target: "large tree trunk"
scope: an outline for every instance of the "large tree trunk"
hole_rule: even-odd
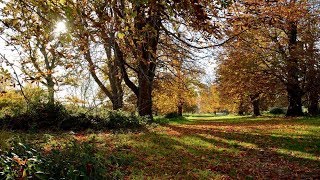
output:
[[[118,65],[118,59],[115,58],[113,63],[111,60],[109,60],[108,65],[108,76],[110,84],[111,91],[110,92],[112,96],[113,97],[108,97],[111,99],[113,107],[113,110],[123,109],[123,94],[122,81],[122,77],[120,71],[120,65]]]
[[[288,86],[287,89],[289,105],[288,108],[286,115],[287,116],[302,116],[304,115],[302,111],[302,93],[299,86]]]
[[[135,58],[139,61],[137,70],[138,76],[138,95],[137,97],[138,101],[137,105],[139,114],[141,116],[147,116],[151,121],[153,120],[152,109],[152,98],[153,82],[155,74],[156,65],[157,59],[157,53],[158,43],[160,35],[159,30],[160,32],[161,19],[159,13],[150,11],[149,18],[143,11],[139,12],[143,7],[139,5],[134,8],[137,10],[138,14],[135,20],[134,25],[137,31],[133,40],[136,47],[137,48],[133,54],[135,54]],[[152,28],[152,30],[145,34],[145,28]]]
[[[259,104],[259,100],[255,100],[254,102],[253,100],[253,110],[254,116],[260,116],[261,115],[260,110]]]
[[[137,104],[138,110],[140,116],[147,116],[149,117],[151,121],[153,117],[152,114],[152,98],[153,80],[153,76],[151,75],[150,74],[149,70],[148,65],[143,63],[144,62],[140,62],[138,78],[139,87],[138,90]]]
[[[243,115],[245,114],[244,104],[243,104],[242,100],[241,100],[238,107],[238,115],[242,116]]]
[[[121,96],[114,96],[112,101],[112,106],[113,110],[118,110],[123,108],[123,95],[119,95]]]
[[[152,112],[152,98],[153,82],[155,74],[155,70],[157,61],[157,53],[158,43],[160,35],[161,20],[161,15],[158,8],[163,8],[157,1],[148,2],[148,7],[144,6],[143,3],[136,3],[133,8],[136,10],[137,14],[134,20],[134,31],[132,31],[129,38],[134,43],[130,45],[134,46],[130,49],[136,63],[128,65],[124,58],[124,54],[117,43],[118,42],[114,42],[115,55],[119,58],[122,74],[125,82],[128,87],[133,91],[137,98],[137,105],[138,111],[140,116],[147,116],[151,120],[153,119]],[[128,68],[134,71],[137,75],[138,81],[138,85],[134,84],[130,79],[128,73]],[[120,13],[117,14],[121,17],[123,15]],[[130,44],[130,40],[126,43]]]
[[[178,113],[177,111],[178,115],[179,116],[183,116],[183,109],[182,105],[178,105]]]
[[[288,74],[286,87],[287,91],[289,104],[286,116],[302,116],[304,115],[302,111],[302,100],[303,92],[300,86],[299,77],[299,69],[298,56],[296,51],[297,47],[297,26],[295,22],[291,22],[290,24],[290,28],[288,36],[289,36],[289,57],[288,57],[286,62],[287,74],[287,76]]]
[[[183,104],[181,103],[179,103],[177,107],[178,112],[177,110],[178,116],[183,116]]]
[[[253,112],[254,116],[259,116],[261,115],[260,110],[260,100],[259,95],[254,95],[256,96],[252,96],[251,99],[252,104],[253,108]]]
[[[107,66],[108,64],[108,77],[110,84],[110,88],[108,89],[105,84],[101,81],[96,72],[96,68],[91,56],[89,42],[89,38],[90,37],[86,36],[82,38],[85,40],[81,48],[81,49],[85,50],[84,56],[87,62],[88,62],[89,68],[90,73],[97,84],[104,94],[111,100],[112,104],[113,110],[117,110],[123,108],[123,91],[121,81],[122,83],[122,76],[120,72],[120,65],[119,60],[116,55],[114,59],[111,56],[111,47],[110,47],[105,44],[104,44],[106,52],[108,59]]]
[[[320,81],[319,83],[320,78],[319,65],[317,57],[317,48],[315,47],[316,42],[316,38],[314,33],[312,33],[315,26],[312,22],[309,22],[307,28],[310,33],[308,38],[309,40],[307,43],[307,48],[305,54],[307,55],[306,60],[307,58],[307,65],[306,78],[307,82],[306,89],[308,109],[308,114],[312,116],[314,116],[319,115],[320,111],[319,110],[319,106],[320,86]]]
[[[55,93],[54,88],[54,83],[52,79],[53,78],[49,76],[49,77],[46,78],[47,82],[48,96],[48,105],[53,107],[55,103],[55,99],[54,97]]]
[[[309,100],[308,113],[313,116],[319,115],[319,95],[317,91],[312,91],[314,92],[310,92],[309,96]]]

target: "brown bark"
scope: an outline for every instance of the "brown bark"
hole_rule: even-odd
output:
[[[140,11],[142,7],[138,6],[136,8],[137,12],[139,12],[135,20],[134,25],[136,29],[139,34],[136,34],[136,39],[134,39],[134,45],[138,48],[138,52],[137,52],[139,61],[138,72],[138,76],[139,90],[137,108],[138,106],[139,115],[144,116],[148,116],[151,120],[153,119],[152,112],[152,98],[153,82],[155,74],[156,64],[157,59],[156,57],[159,38],[159,34],[161,22],[160,13],[150,11],[149,17],[146,17],[145,13]],[[153,29],[148,33],[144,33],[146,27],[150,27]],[[139,40],[140,38],[144,41]]]
[[[140,65],[140,72],[138,76],[139,87],[137,104],[138,110],[140,116],[149,116],[147,117],[151,119],[153,118],[152,113],[152,85],[153,81],[146,75],[148,70],[146,65]]]
[[[140,116],[147,116],[151,120],[153,119],[152,112],[152,98],[153,82],[155,74],[156,64],[157,59],[156,57],[159,38],[159,34],[161,22],[160,13],[154,9],[148,11],[148,16],[146,16],[145,7],[138,5],[135,8],[138,13],[134,20],[135,31],[132,35],[135,48],[131,51],[138,63],[134,70],[137,75],[138,81],[138,85],[135,85],[130,79],[128,75],[126,66],[129,67],[124,58],[122,51],[116,42],[114,44],[116,55],[119,59],[121,63],[121,69],[125,83],[134,93],[137,97],[137,104],[138,112]],[[147,33],[145,32],[145,28],[152,29]],[[153,6],[153,5],[149,7],[155,8],[157,5]]]
[[[238,115],[242,115],[240,116],[244,115],[245,111],[243,102],[241,101],[243,100],[241,100],[238,107]]]
[[[180,103],[179,103],[177,108],[178,110],[177,114],[178,112],[178,116],[183,116],[183,105]]]
[[[54,93],[55,95],[54,87],[54,83],[51,76],[49,76],[46,78],[47,84],[46,86],[48,90],[48,105],[52,107],[54,106],[55,102]]]
[[[302,111],[302,100],[303,92],[300,86],[299,77],[298,58],[296,53],[297,45],[297,26],[295,22],[291,22],[288,36],[289,34],[289,57],[288,57],[286,62],[287,74],[287,76],[288,74],[286,87],[287,91],[289,104],[286,116],[302,116],[304,115]]]
[[[84,54],[85,58],[89,65],[89,70],[91,75],[100,88],[107,97],[111,100],[113,108],[113,110],[117,110],[123,108],[123,92],[121,84],[122,78],[121,76],[118,77],[119,70],[119,66],[118,65],[114,65],[112,61],[109,59],[110,62],[108,62],[109,71],[108,75],[110,83],[111,91],[106,87],[96,74],[95,65],[91,57],[91,54],[89,48],[89,42],[88,37],[83,37],[86,38],[82,48],[85,52]]]
[[[261,116],[260,109],[260,100],[258,96],[257,98],[253,99],[252,102],[253,108],[253,112],[254,116]]]
[[[316,49],[315,44],[316,38],[312,32],[313,26],[314,26],[311,21],[310,23],[309,21],[307,29],[308,28],[310,32],[310,36],[308,37],[307,46],[308,47],[305,53],[308,56],[306,57],[307,61],[306,80],[307,81],[306,85],[306,89],[308,109],[308,114],[312,116],[314,116],[319,115],[320,111],[319,110],[320,84],[319,79],[320,81],[320,75]]]
[[[288,108],[286,115],[287,116],[302,116],[304,115],[302,111],[302,93],[299,86],[295,85],[287,85],[287,89],[289,105]]]
[[[313,116],[319,115],[319,93],[316,91],[311,92],[309,94],[309,98],[308,113]]]
[[[110,84],[110,86],[112,97],[108,97],[111,99],[113,105],[113,109],[115,110],[124,108],[123,107],[123,96],[124,94],[122,84],[123,77],[122,76],[120,68],[120,63],[118,58],[117,57],[117,56],[112,57],[111,52],[111,46],[113,39],[113,35],[110,39],[111,42],[107,43],[106,41],[104,44],[105,49],[107,53],[108,60],[107,64],[108,68],[108,77]]]

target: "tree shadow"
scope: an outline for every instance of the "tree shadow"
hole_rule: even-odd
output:
[[[229,118],[205,119],[198,118],[198,120],[188,120],[187,124],[192,125],[200,125],[221,126],[226,126],[245,127],[250,126],[273,125],[271,126],[278,125],[304,125],[318,127],[320,126],[320,119],[318,118],[285,118],[287,117],[276,118],[272,116],[251,117],[243,116],[245,117]]]
[[[190,134],[186,128],[172,126],[168,126],[182,133],[182,136],[171,136],[156,133],[146,134],[137,140],[143,142],[142,145],[137,147],[142,156],[147,154],[155,156],[152,162],[146,162],[152,165],[147,171],[160,176],[164,172],[182,177],[188,177],[191,171],[195,169],[208,170],[222,177],[243,178],[253,177],[260,178],[290,178],[294,177],[299,178],[319,177],[320,171],[320,166],[319,161],[297,157],[268,150],[255,149],[239,146],[215,139],[207,138],[197,134]],[[187,144],[178,138],[189,137],[202,140],[215,146],[210,148]],[[246,137],[238,138],[226,133],[216,132],[213,134],[223,139],[226,134],[226,140],[247,140]],[[265,145],[254,140],[248,140],[252,143],[255,143],[259,146]],[[264,138],[257,136],[252,136],[255,138]],[[232,152],[235,148],[239,152]],[[202,134],[208,132],[198,131]],[[144,159],[141,159],[144,165]]]
[[[285,137],[269,135],[267,134],[249,133],[233,131],[231,132],[225,132],[220,129],[216,129],[214,128],[209,130],[207,129],[198,129],[169,125],[165,127],[167,127],[182,134],[187,135],[205,134],[229,140],[237,140],[235,141],[245,142],[257,145],[258,147],[266,149],[271,148],[278,148],[304,152],[306,153],[310,153],[316,156],[320,157],[320,138],[316,137],[308,136],[302,136],[298,138],[294,138],[286,136]]]

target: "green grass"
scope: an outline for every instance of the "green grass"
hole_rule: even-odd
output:
[[[318,178],[320,173],[320,118],[289,118],[268,116],[264,117],[253,117],[198,115],[188,115],[187,117],[171,119],[156,118],[156,122],[161,122],[162,125],[149,127],[145,132],[125,133],[118,133],[114,134],[106,132],[94,133],[84,133],[73,135],[66,133],[59,133],[21,134],[12,132],[0,131],[0,145],[8,146],[6,139],[16,136],[23,136],[23,140],[32,143],[36,143],[45,147],[49,144],[59,143],[73,136],[81,142],[94,136],[101,152],[117,167],[113,169],[114,177],[136,179],[234,179],[238,179],[301,178]]]

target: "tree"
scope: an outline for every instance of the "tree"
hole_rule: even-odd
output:
[[[21,58],[20,65],[21,63],[21,71],[26,75],[25,79],[32,82],[37,81],[44,85],[48,91],[48,103],[53,106],[55,101],[54,97],[55,91],[55,87],[58,83],[60,81],[58,76],[65,76],[65,74],[56,72],[58,68],[64,68],[67,63],[65,62],[68,52],[68,40],[69,36],[60,36],[59,32],[55,31],[56,24],[60,22],[62,18],[59,14],[60,9],[55,7],[50,2],[26,1],[12,0],[7,2],[1,10],[1,16],[3,17],[1,20],[2,25],[5,29],[3,37],[9,45],[14,46]]]
[[[219,35],[217,26],[212,22],[217,13],[216,4],[210,1],[191,1],[187,0],[170,2],[166,1],[160,1],[150,0],[148,1],[118,1],[113,9],[117,14],[118,24],[120,36],[115,44],[115,50],[120,58],[122,72],[126,85],[133,91],[137,98],[137,105],[139,114],[143,116],[148,115],[152,120],[152,95],[153,85],[157,67],[161,61],[157,57],[159,50],[159,45],[169,38],[174,39],[174,42],[182,43],[189,47],[194,47],[195,40],[199,43],[198,39],[191,39],[188,34],[181,33],[179,27],[191,28],[191,29],[200,33],[195,34],[204,39],[210,39],[211,35]],[[138,84],[136,84],[129,78],[128,71],[134,73]],[[127,52],[125,54],[120,52]],[[175,28],[175,30],[169,27]],[[204,48],[200,46],[199,48]]]
[[[123,108],[123,96],[124,94],[122,84],[123,79],[120,68],[119,56],[114,48],[115,40],[116,28],[115,20],[115,14],[112,9],[112,3],[105,1],[83,2],[82,1],[76,2],[69,1],[64,4],[63,8],[69,23],[73,25],[73,34],[76,39],[75,45],[77,45],[81,54],[83,54],[83,58],[87,61],[89,71],[95,81],[103,93],[111,100],[114,110]],[[95,58],[96,54],[93,54],[93,45],[96,45],[98,50],[103,52],[106,58]],[[97,16],[92,17],[93,12]]]
[[[309,16],[304,18],[307,19],[304,21],[302,26],[305,27],[301,36],[300,45],[299,52],[300,50],[300,56],[305,62],[305,77],[306,81],[305,84],[305,88],[308,111],[309,115],[318,115],[319,111],[320,81],[320,69],[319,56],[320,58],[319,48],[316,47],[316,43],[320,41],[320,31],[319,27],[320,17],[319,8],[317,11],[317,4],[310,4],[309,11],[314,12],[307,15]]]
[[[261,52],[260,49],[255,49],[254,45],[250,46],[242,42],[246,42],[246,39],[250,39],[255,32],[247,32],[237,37],[232,43],[228,44],[225,48],[226,53],[220,56],[220,61],[217,72],[218,81],[220,88],[221,94],[232,99],[235,101],[239,101],[239,114],[243,114],[244,110],[244,105],[247,101],[252,104],[253,112],[255,116],[261,115],[260,110],[260,104],[261,99],[265,99],[268,97],[274,96],[280,92],[281,92],[281,84],[277,78],[266,71],[266,67],[264,63],[264,56],[260,56]]]
[[[178,60],[174,60],[176,66],[172,67],[172,71],[168,72],[159,72],[159,73],[155,82],[155,89],[153,93],[153,97],[155,104],[154,110],[162,114],[176,112],[180,116],[182,116],[185,107],[190,107],[196,105],[196,94],[195,90],[197,87],[198,82],[197,79],[197,73],[193,73],[188,70],[190,69],[182,69],[182,62]]]
[[[289,103],[288,107],[287,116],[299,116],[303,115],[302,108],[302,97],[306,92],[305,85],[307,64],[310,64],[310,61],[306,61],[304,50],[303,51],[305,42],[301,41],[306,32],[304,27],[304,22],[311,18],[311,19],[315,19],[317,12],[310,11],[311,1],[303,1],[293,0],[287,1],[283,0],[279,1],[258,1],[246,0],[236,4],[242,12],[237,14],[232,23],[233,31],[238,31],[242,29],[250,29],[255,34],[249,39],[243,39],[247,46],[255,47],[254,50],[261,49],[257,52],[253,51],[253,53],[259,54],[265,57],[263,60],[267,71],[275,77],[277,77],[286,88]]]
[[[222,104],[219,91],[218,92],[218,88],[216,84],[211,84],[213,85],[208,85],[200,89],[200,97],[199,108],[200,112],[205,113],[215,113],[220,111],[223,110],[224,106]]]
[[[205,48],[202,46],[195,46],[196,43],[203,45],[211,40],[212,35],[219,37],[218,26],[214,21],[217,11],[216,7],[224,6],[220,2],[216,3],[209,1],[192,1],[188,0],[171,2],[151,0],[147,1],[126,1],[112,0],[110,1],[99,1],[91,2],[85,1],[75,3],[67,0],[64,7],[68,18],[72,20],[80,16],[78,22],[86,27],[88,26],[92,29],[79,28],[80,35],[78,39],[85,40],[80,42],[81,51],[85,52],[84,55],[89,63],[93,77],[98,66],[92,63],[90,59],[90,41],[101,40],[106,47],[111,49],[114,65],[117,70],[120,65],[121,75],[126,85],[133,91],[137,98],[137,106],[139,114],[143,116],[149,116],[152,120],[152,92],[157,66],[161,61],[158,57],[160,43],[164,45],[169,37],[171,42],[182,43],[189,47],[198,48]],[[181,28],[189,28],[194,31],[199,38],[191,39],[188,33],[181,33]],[[107,92],[102,82],[95,78],[100,88]],[[69,13],[74,12],[69,7],[75,4],[75,13]],[[107,93],[109,98],[113,96],[111,93]],[[98,39],[93,38],[97,33]],[[110,72],[114,71],[109,66]],[[105,51],[110,52],[110,49]]]

